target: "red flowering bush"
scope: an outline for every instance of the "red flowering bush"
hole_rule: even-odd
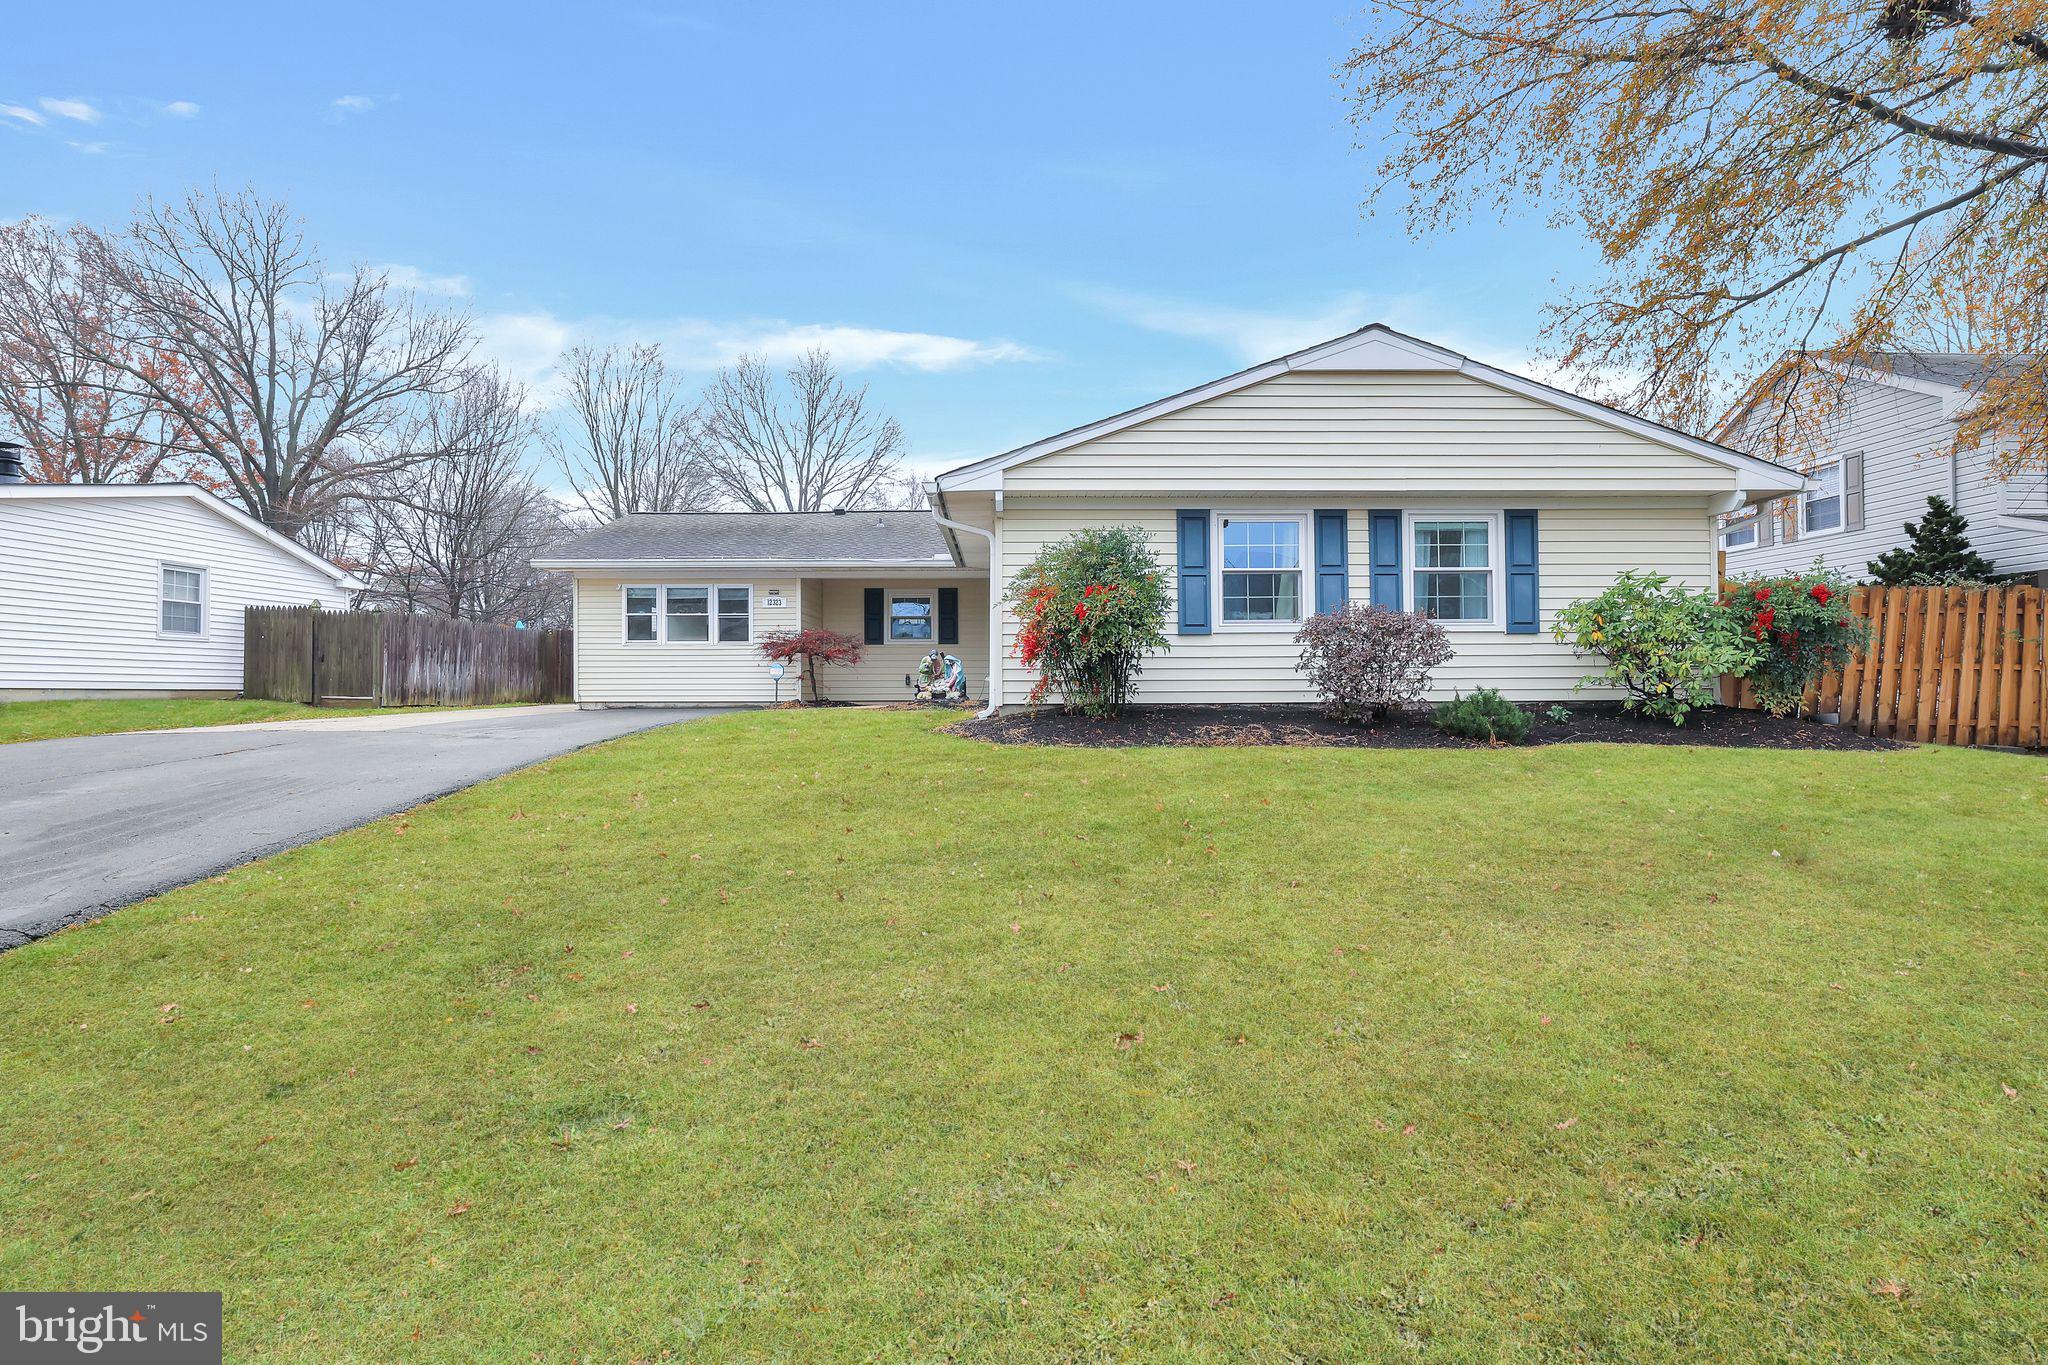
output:
[[[1868,625],[1851,612],[1845,580],[1818,565],[1802,574],[1733,580],[1723,590],[1720,607],[1753,644],[1755,656],[1743,675],[1749,679],[1764,710],[1780,715],[1796,711],[1805,692],[1825,673],[1839,671],[1868,644]]]
[[[1145,654],[1169,647],[1165,631],[1167,608],[1164,573],[1143,532],[1135,527],[1087,528],[1041,550],[1014,580],[1008,600],[1020,623],[1015,652],[1021,663],[1038,673],[1027,699],[1035,707],[1057,692],[1063,707],[1099,717],[1114,717],[1127,703]]]

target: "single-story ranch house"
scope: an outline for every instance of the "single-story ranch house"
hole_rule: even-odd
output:
[[[0,690],[0,699],[74,697],[233,696],[243,685],[243,608],[253,605],[310,605],[345,608],[357,583],[351,575],[205,490],[187,483],[124,485],[0,483]]]
[[[583,706],[769,702],[779,691],[757,646],[765,633],[816,626],[863,636],[869,645],[860,665],[828,670],[827,696],[844,701],[904,700],[906,675],[935,644],[958,656],[992,707],[1021,702],[1032,680],[1014,658],[1016,619],[1001,605],[1011,581],[1041,548],[1087,525],[1143,526],[1175,584],[1169,651],[1146,661],[1136,695],[1141,703],[1311,702],[1292,639],[1303,617],[1350,597],[1433,614],[1450,630],[1457,657],[1434,676],[1439,694],[1492,685],[1518,701],[1567,696],[1588,668],[1548,634],[1559,608],[1604,589],[1622,569],[1658,570],[1699,589],[1716,582],[1718,516],[1805,488],[1800,473],[1614,410],[1376,325],[1129,411],[942,473],[931,484],[932,511],[634,514],[586,534],[536,563],[575,576],[576,698]]]

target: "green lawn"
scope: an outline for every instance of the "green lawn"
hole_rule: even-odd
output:
[[[230,1357],[299,1360],[842,1359],[2023,1359],[2048,1351],[2048,764],[1984,752],[1815,753],[1569,746],[1517,751],[1049,750],[986,747],[937,733],[928,713],[757,712],[656,731],[574,755],[0,956],[0,1284],[224,1289]]]
[[[0,702],[0,743],[137,731],[418,711],[443,708],[333,708],[270,700],[181,698],[175,699],[114,699]]]

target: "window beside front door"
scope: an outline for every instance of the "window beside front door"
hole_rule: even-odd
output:
[[[936,593],[929,590],[891,591],[888,600],[887,639],[892,642],[930,642],[936,639]]]

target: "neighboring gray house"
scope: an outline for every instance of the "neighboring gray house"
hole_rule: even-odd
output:
[[[1824,452],[1810,470],[1812,482],[1803,495],[1732,512],[1720,521],[1728,576],[1803,569],[1817,560],[1858,580],[1867,577],[1869,561],[1907,541],[1903,524],[1923,518],[1930,494],[1949,498],[1968,521],[1971,544],[2004,574],[2029,574],[2048,587],[2048,482],[2038,470],[2004,481],[1988,474],[1993,450],[1980,449],[1951,456],[1957,421],[1983,376],[1985,360],[1975,355],[1900,352],[1883,357],[1885,368],[1857,369],[1848,373],[1849,399],[1824,433]],[[1739,428],[1723,436],[1730,445],[1743,446]]]

